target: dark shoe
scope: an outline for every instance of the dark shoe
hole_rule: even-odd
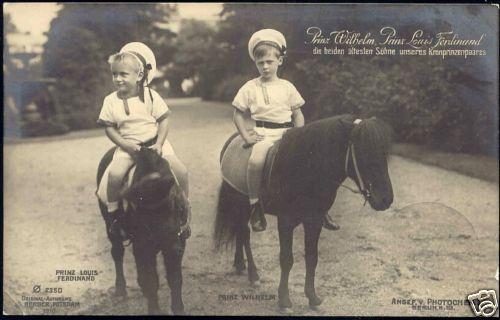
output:
[[[323,227],[329,230],[335,231],[336,230],[340,229],[340,226],[336,223],[333,220],[329,215],[330,214],[326,214],[323,221]]]
[[[267,222],[264,215],[263,209],[259,202],[256,202],[252,207],[252,209],[250,219],[251,226],[253,231],[256,232],[261,232],[265,230],[267,226]]]
[[[122,224],[123,224],[122,217],[123,219],[121,212],[118,211],[116,212],[111,213],[114,217],[110,226],[109,231],[110,234],[115,237],[118,237],[123,241],[129,240],[130,238],[129,234],[125,231]]]

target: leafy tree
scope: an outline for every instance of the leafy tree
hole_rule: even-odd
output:
[[[167,4],[112,4],[108,3],[100,4],[86,4],[66,3],[51,23],[43,53],[44,75],[58,79],[57,88],[60,103],[63,108],[58,116],[73,128],[94,127],[104,96],[113,90],[107,59],[110,55],[116,52],[127,42],[136,41],[144,42],[155,52],[158,65],[167,64],[171,59],[173,50],[171,40],[174,34],[164,27],[176,9],[175,5]]]
[[[213,76],[211,72],[215,67],[211,64],[211,57],[218,56],[220,50],[217,47],[214,41],[215,29],[206,22],[194,19],[184,19],[180,21],[180,26],[175,43],[177,53],[174,57],[173,62],[167,72],[167,77],[171,85],[172,93],[177,94],[181,93],[181,84],[183,79],[192,79],[196,80],[195,87],[193,94],[203,94],[206,84],[210,82]]]
[[[11,33],[14,33],[18,31],[16,27],[13,23],[10,14],[6,13],[4,13],[3,28],[3,59],[4,65],[3,63],[4,76],[6,76],[10,74],[12,70],[13,66],[11,60],[8,43],[7,40],[7,35]]]

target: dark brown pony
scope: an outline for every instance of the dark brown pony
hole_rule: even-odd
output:
[[[180,234],[181,224],[186,214],[187,202],[173,174],[167,161],[150,149],[144,147],[138,152],[136,161],[137,165],[131,186],[125,191],[123,196],[129,204],[122,220],[124,228],[131,236],[134,255],[137,269],[138,283],[148,303],[148,314],[160,314],[157,291],[159,286],[156,265],[157,254],[161,251],[164,261],[167,279],[171,292],[171,309],[174,314],[184,314],[184,307],[182,299],[182,271],[181,267],[186,241]],[[112,244],[111,253],[116,266],[115,296],[126,296],[126,282],[123,271],[123,264],[124,248],[121,237],[109,232],[112,221],[105,204],[99,201],[99,206],[106,225],[107,235]],[[111,148],[103,157],[98,168],[97,181],[98,185],[105,170],[112,159],[115,148]]]
[[[374,210],[386,210],[393,202],[393,192],[388,170],[387,160],[390,144],[390,129],[378,119],[372,118],[360,121],[350,115],[342,115],[313,122],[302,127],[290,129],[269,153],[276,153],[272,167],[266,164],[260,197],[267,213],[277,216],[280,248],[280,258],[281,276],[278,292],[279,299],[278,304],[282,311],[289,312],[292,305],[289,295],[288,285],[289,273],[293,264],[293,232],[296,226],[302,223],[304,228],[306,273],[305,280],[305,292],[311,308],[315,309],[322,301],[316,294],[314,282],[318,256],[318,241],[322,228],[323,218],[334,203],[339,186],[349,177],[355,181],[364,197]],[[250,244],[250,230],[248,226],[250,211],[248,197],[236,190],[224,181],[220,189],[214,236],[216,249],[221,249],[236,240],[236,249],[234,263],[237,272],[242,273],[245,267],[243,247],[248,260],[248,277],[251,282],[259,281],[259,276],[252,255]],[[223,154],[229,142],[222,149]]]

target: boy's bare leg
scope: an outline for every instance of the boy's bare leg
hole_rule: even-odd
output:
[[[189,188],[188,171],[185,165],[179,160],[175,154],[167,154],[163,156],[169,163],[171,168],[174,173],[177,180],[187,199],[188,199],[187,216],[182,218],[186,221],[185,225],[186,227],[184,231],[181,226],[181,232],[186,239],[190,236],[190,230],[189,226],[191,219],[191,206],[189,202]]]
[[[252,226],[252,230],[257,232],[265,230],[267,224],[261,204],[258,202],[258,198],[262,174],[263,169],[267,153],[269,149],[274,143],[270,141],[263,140],[253,145],[252,153],[249,160],[247,172],[247,180],[250,203],[252,206],[252,210],[250,220]]]
[[[174,173],[178,181],[180,186],[184,192],[187,198],[189,199],[189,190],[188,171],[185,165],[179,160],[175,154],[169,154],[164,156],[165,160],[166,158],[170,165],[170,166]]]
[[[119,220],[118,203],[119,197],[119,193],[124,177],[128,170],[133,164],[133,160],[123,157],[118,157],[113,159],[112,163],[110,165],[110,169],[107,190],[108,203],[107,204],[108,214],[112,214],[114,221],[110,228],[110,234],[120,235],[124,241],[127,237],[126,233],[121,226],[121,222]]]
[[[114,159],[110,165],[110,169],[107,190],[108,203],[116,203],[119,199],[119,193],[123,179],[125,175],[128,170],[133,164],[133,160],[119,157]],[[108,206],[108,211],[112,212],[117,210],[111,210]]]

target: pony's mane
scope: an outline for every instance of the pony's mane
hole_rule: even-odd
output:
[[[172,175],[169,163],[154,151],[148,148],[142,148],[139,152],[137,158],[137,167],[136,171],[138,176],[142,176],[149,173],[155,172],[159,172],[162,176],[167,174]]]
[[[141,148],[137,157],[137,168],[135,174],[135,176],[139,179],[151,173],[155,172],[159,173],[161,177],[166,178],[171,181],[171,187],[168,193],[168,201],[170,210],[176,212],[187,212],[188,208],[188,201],[181,188],[176,182],[176,179],[168,161],[149,148]],[[159,180],[159,183],[164,183]],[[167,196],[166,192],[164,196]]]
[[[346,149],[350,131],[348,128],[354,119],[346,121],[347,125],[343,123],[344,117],[338,116],[315,121],[298,128],[292,128],[285,133],[279,145],[272,171],[273,179],[283,186],[287,185],[287,190],[293,194],[315,193],[324,191],[331,194],[331,182],[340,180],[343,173],[343,165],[342,152]]]
[[[350,130],[351,125],[356,117],[349,115],[342,115],[333,117],[326,118],[309,123],[302,127],[290,129],[283,137],[280,147],[280,152],[286,154],[289,161],[293,162],[295,157],[300,162],[313,162],[313,166],[324,162],[337,161],[337,159],[332,159],[342,150],[338,149],[345,143],[346,144],[349,138]],[[332,157],[325,157],[324,154],[328,154]]]
[[[288,139],[290,143],[295,144],[292,140],[300,140],[303,142],[313,143],[322,148],[328,145],[335,144],[340,140],[344,140],[348,134],[349,138],[356,146],[361,151],[366,154],[382,155],[386,156],[389,152],[392,141],[392,132],[389,126],[383,121],[375,117],[364,119],[358,124],[353,123],[357,119],[355,115],[346,114],[327,118],[312,122],[302,127],[293,129],[296,134],[285,135],[283,139]]]
[[[392,133],[390,127],[385,124],[382,120],[374,117],[363,120],[358,124],[354,126],[351,132],[351,140],[355,146],[357,153],[359,153],[361,158],[364,155],[373,156],[379,158],[384,158],[388,156],[392,140]]]
[[[331,181],[339,181],[344,173],[345,156],[349,140],[353,142],[356,149],[356,153],[362,160],[377,159],[388,154],[391,142],[390,130],[380,119],[374,118],[365,119],[358,124],[353,124],[357,117],[353,115],[340,115],[312,122],[301,127],[288,130],[283,137],[280,144],[278,153],[276,157],[273,176],[288,184],[319,185],[312,181],[321,181],[319,189],[330,189]]]

